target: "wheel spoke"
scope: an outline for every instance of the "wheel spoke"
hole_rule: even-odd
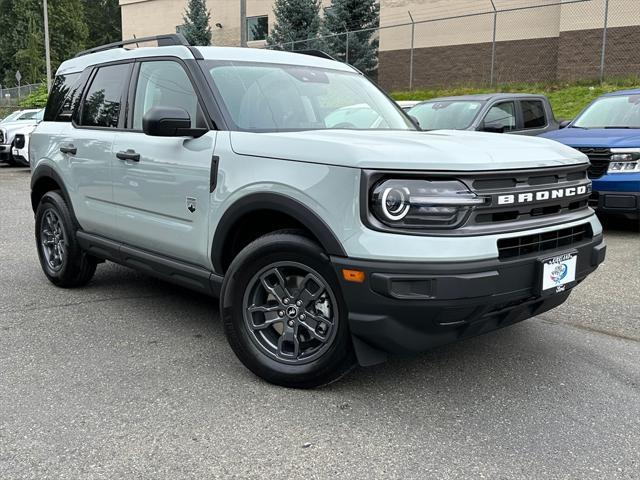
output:
[[[286,281],[282,274],[278,268],[273,268],[261,276],[261,282],[264,288],[275,297],[278,302],[283,303],[285,298],[292,297],[286,287]],[[269,279],[276,277],[277,283],[273,284],[269,282]]]
[[[297,337],[298,326],[290,327],[285,323],[285,327],[282,334],[278,340],[277,355],[287,359],[297,359],[300,348],[299,341]]]
[[[332,322],[324,317],[307,312],[305,312],[306,317],[304,321],[300,321],[300,325],[306,329],[313,338],[323,343],[327,342],[332,326]],[[317,327],[320,325],[324,325],[324,332]]]
[[[319,282],[316,276],[312,274],[307,274],[301,283],[301,291],[298,296],[298,300],[302,302],[302,306],[305,307],[310,303],[318,299],[322,294],[325,290],[321,282]]]
[[[275,324],[280,322],[284,322],[284,319],[277,314],[280,309],[279,305],[271,307],[267,306],[259,306],[253,305],[247,308],[251,318],[251,327],[255,330],[260,330],[268,328]],[[256,323],[254,313],[264,313],[264,322]]]

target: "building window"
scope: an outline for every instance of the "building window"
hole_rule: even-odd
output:
[[[247,34],[247,41],[255,41],[266,40],[268,33],[268,16],[263,16],[248,17],[246,20]]]

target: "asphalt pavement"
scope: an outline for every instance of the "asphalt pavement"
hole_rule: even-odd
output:
[[[564,306],[504,330],[409,358],[397,358],[374,368],[358,369],[330,387],[309,391],[289,390],[269,385],[252,375],[235,357],[224,339],[215,301],[110,263],[100,266],[94,280],[85,288],[65,291],[51,285],[40,271],[33,234],[33,216],[29,202],[29,170],[0,166],[0,479],[93,479],[146,478],[152,479],[265,478],[317,479],[534,478],[640,478],[640,233],[619,223],[607,225],[608,258],[605,264],[576,290]]]

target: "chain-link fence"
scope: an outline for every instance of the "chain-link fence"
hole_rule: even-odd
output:
[[[41,84],[29,84],[27,85],[21,85],[20,87],[4,88],[0,86],[0,106],[4,107],[15,106],[25,97],[31,93],[37,90],[41,87]]]
[[[457,85],[490,86],[508,83],[552,83],[627,77],[640,78],[640,0],[460,0],[452,1],[435,0],[419,3],[415,11],[406,11],[407,2],[390,2],[382,6],[381,27],[295,41],[270,47],[288,50],[321,49],[377,77],[379,83],[388,90],[410,90],[422,87],[440,87]],[[359,64],[363,50],[368,42],[375,58],[374,67],[363,69]]]

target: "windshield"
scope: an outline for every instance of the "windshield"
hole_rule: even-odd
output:
[[[409,110],[408,114],[416,118],[422,129],[427,130],[449,129],[456,130],[464,130],[470,126],[481,109],[482,103],[475,101],[438,101],[422,103]]]
[[[640,95],[621,95],[617,96],[607,97],[597,100],[588,107],[573,123],[570,127],[581,128],[640,128]]]
[[[214,86],[218,89],[229,117],[238,129],[258,132],[322,129],[379,129],[416,130],[413,125],[397,106],[366,78],[356,73],[311,67],[242,62],[220,62],[210,61],[208,66]]]

